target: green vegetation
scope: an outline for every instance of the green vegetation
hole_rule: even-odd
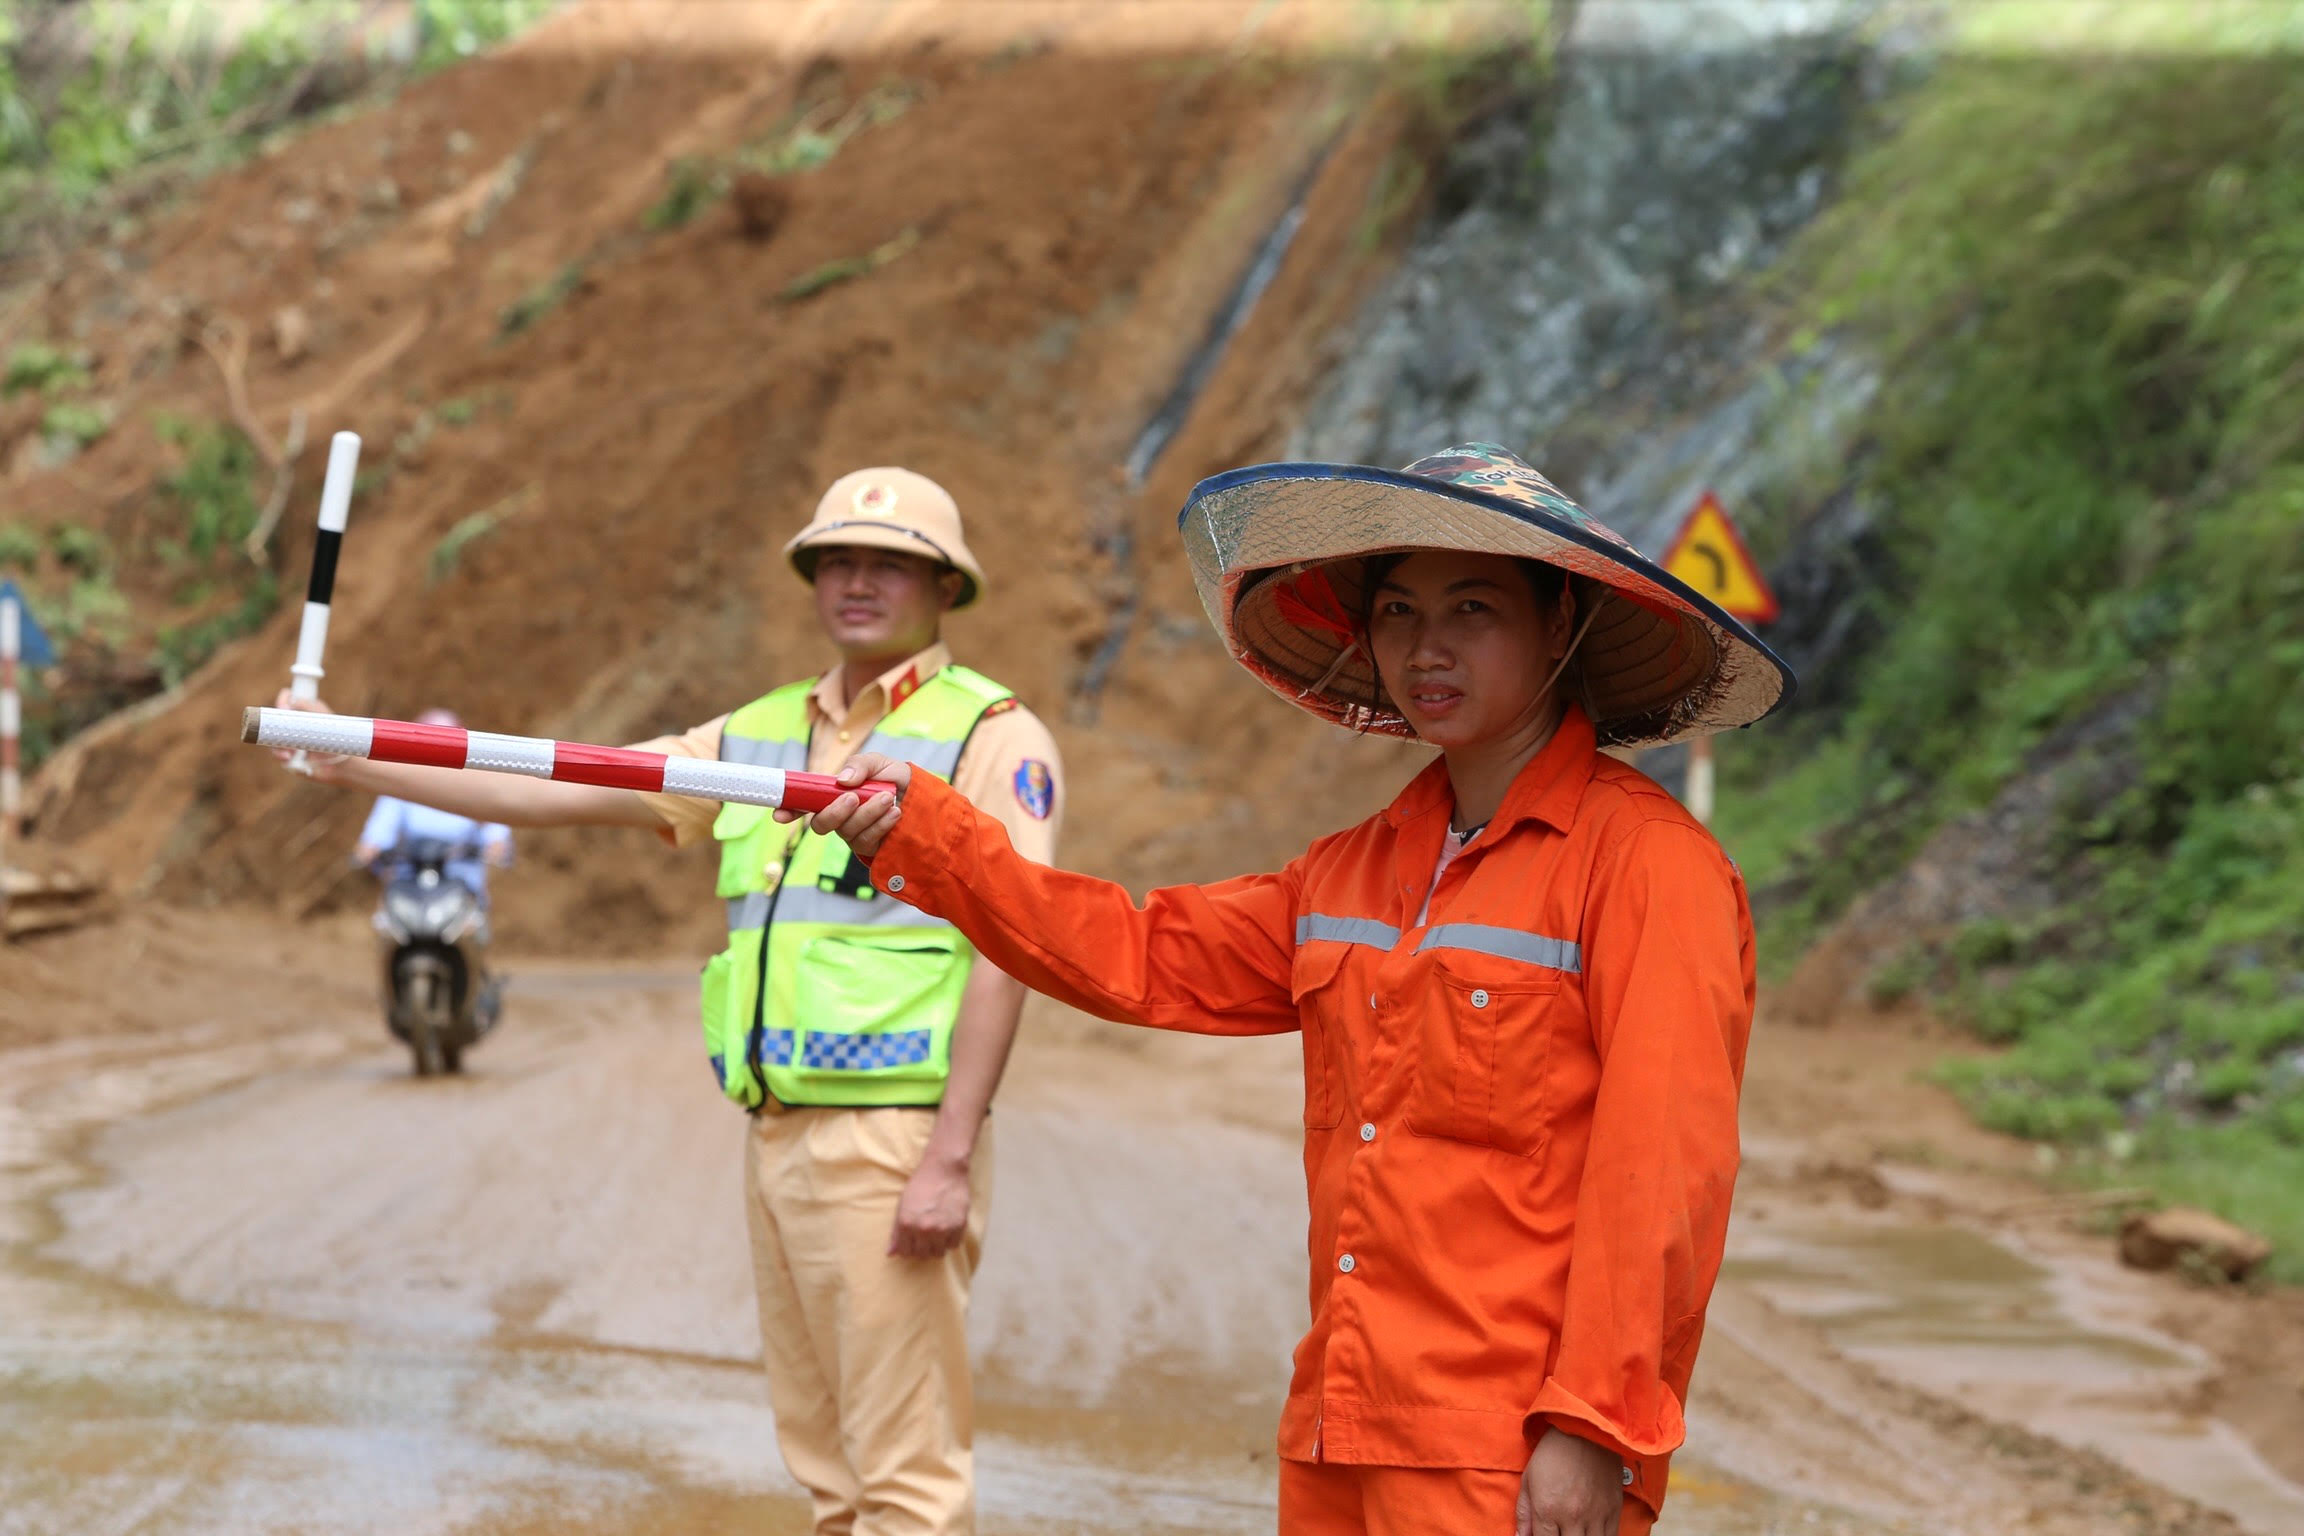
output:
[[[1922,995],[2010,1050],[1947,1075],[1987,1124],[2068,1145],[2079,1158],[2209,1203],[2276,1238],[2285,1275],[2304,1278],[2304,415],[2304,75],[2293,56],[2219,42],[2192,50],[1956,54],[1896,109],[1902,120],[1852,168],[1843,205],[1811,236],[1793,279],[1818,329],[1856,331],[1880,354],[1888,381],[1865,423],[1861,489],[1883,507],[1894,578],[1878,599],[1890,620],[1843,713],[1737,742],[1722,829],[1750,873],[1778,964],[1948,819],[1986,804],[2060,732],[2098,724],[2048,833],[2049,909],[1913,946],[1873,978],[1875,996]]]
[[[500,525],[523,512],[533,503],[538,493],[536,484],[530,483],[487,507],[459,519],[436,544],[428,561],[427,584],[436,586],[450,578],[469,549],[492,534]]]
[[[483,511],[466,516],[453,525],[435,546],[428,561],[427,584],[436,586],[447,579],[454,573],[467,549],[493,532],[502,515],[492,511]]]
[[[586,263],[579,260],[567,263],[548,279],[505,308],[499,316],[498,339],[508,339],[527,330],[550,313],[583,285],[587,275]]]
[[[252,444],[235,428],[168,418],[156,424],[161,437],[181,450],[181,466],[161,480],[160,488],[181,514],[181,534],[161,540],[162,559],[185,574],[177,599],[185,606],[210,610],[157,630],[151,661],[166,686],[175,687],[222,645],[261,626],[277,608],[280,590],[274,572],[249,564],[240,551],[260,514],[255,485],[263,462]],[[214,608],[218,595],[228,595],[228,606]]]
[[[184,517],[180,558],[203,562],[220,550],[236,550],[255,525],[259,510],[253,484],[261,461],[252,444],[237,429],[165,418],[156,426],[160,436],[183,451],[182,467],[162,480],[162,488],[179,505]]]
[[[921,99],[919,86],[901,79],[877,84],[844,109],[836,99],[816,98],[804,101],[775,129],[726,156],[682,156],[666,166],[666,192],[642,219],[647,230],[656,231],[680,227],[727,194],[734,175],[745,170],[776,178],[813,172],[830,163],[854,136],[900,118]]]
[[[557,0],[417,0],[414,19],[418,30],[417,62],[420,69],[431,70],[471,57],[516,33],[547,12]]]
[[[255,573],[234,607],[186,623],[162,628],[155,638],[153,663],[166,687],[177,687],[221,646],[261,627],[278,606],[279,591],[277,578],[269,570]]]
[[[666,170],[666,188],[663,196],[643,217],[643,226],[652,232],[682,227],[727,192],[729,177],[726,167],[710,157],[680,156],[671,161]]]
[[[798,302],[830,288],[874,272],[899,258],[919,243],[922,234],[919,226],[913,225],[869,252],[824,263],[786,284],[777,291],[777,300],[787,303]]]
[[[0,524],[0,569],[28,572],[37,563],[43,547],[41,538],[34,530],[23,523]]]
[[[41,430],[44,437],[68,456],[98,441],[110,430],[111,412],[104,405],[78,401],[62,401],[48,407],[42,417]]]
[[[65,523],[54,528],[49,541],[49,548],[60,567],[80,577],[92,579],[106,577],[113,568],[113,552],[109,541],[97,529]]]
[[[551,0],[418,0],[398,34],[377,32],[372,9],[352,0],[267,0],[232,7],[179,0],[96,0],[70,7],[0,0],[0,222],[25,213],[80,210],[122,177],[163,164],[206,168],[235,158],[283,125],[333,105],[373,79],[452,64],[509,36],[550,9]]]
[[[0,373],[0,398],[11,397],[34,389],[50,397],[84,386],[88,378],[84,364],[74,355],[44,344],[27,343],[13,349]]]

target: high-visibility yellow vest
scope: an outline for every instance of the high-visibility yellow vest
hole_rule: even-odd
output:
[[[934,1105],[940,1102],[949,1068],[951,1036],[976,951],[953,925],[872,890],[866,871],[841,840],[775,822],[767,808],[727,803],[712,828],[721,852],[717,894],[727,902],[728,944],[702,972],[702,1018],[706,1049],[724,1094],[739,1105],[757,1109],[769,1094],[787,1105],[848,1106]],[[1012,694],[974,671],[947,664],[881,720],[861,750],[881,753],[950,779],[977,723]],[[722,736],[721,759],[803,771],[808,761],[810,681],[777,690],[730,715]]]

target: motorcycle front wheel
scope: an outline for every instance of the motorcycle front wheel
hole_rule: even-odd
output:
[[[426,1077],[459,1070],[458,1054],[447,1041],[446,1008],[446,977],[428,966],[411,978],[414,992],[408,1030],[414,1075]]]

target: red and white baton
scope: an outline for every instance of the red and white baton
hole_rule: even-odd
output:
[[[867,796],[893,794],[896,786],[872,780],[849,790],[829,775],[528,737],[506,735],[404,721],[269,708],[247,708],[243,715],[242,741],[271,748],[429,766],[477,770],[814,813],[849,791]]]

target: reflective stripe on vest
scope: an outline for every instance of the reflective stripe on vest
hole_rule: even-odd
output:
[[[900,902],[883,899],[867,901],[846,897],[810,885],[773,892],[753,892],[727,900],[728,929],[732,932],[766,928],[772,904],[777,921],[850,926],[907,927],[949,927],[945,921]]]
[[[771,1092],[783,1103],[821,1105],[930,1104],[940,1101],[959,1004],[975,951],[951,924],[873,891],[844,844],[774,820],[758,807],[725,806],[713,827],[723,855],[718,889],[727,906],[729,944],[706,968],[702,992],[707,1053],[725,1095],[754,1108]],[[883,719],[862,746],[950,779],[972,731],[987,710],[1011,696],[1004,688],[962,668],[947,666]],[[807,767],[812,683],[779,690],[733,713],[722,727],[722,760],[797,770]]]

